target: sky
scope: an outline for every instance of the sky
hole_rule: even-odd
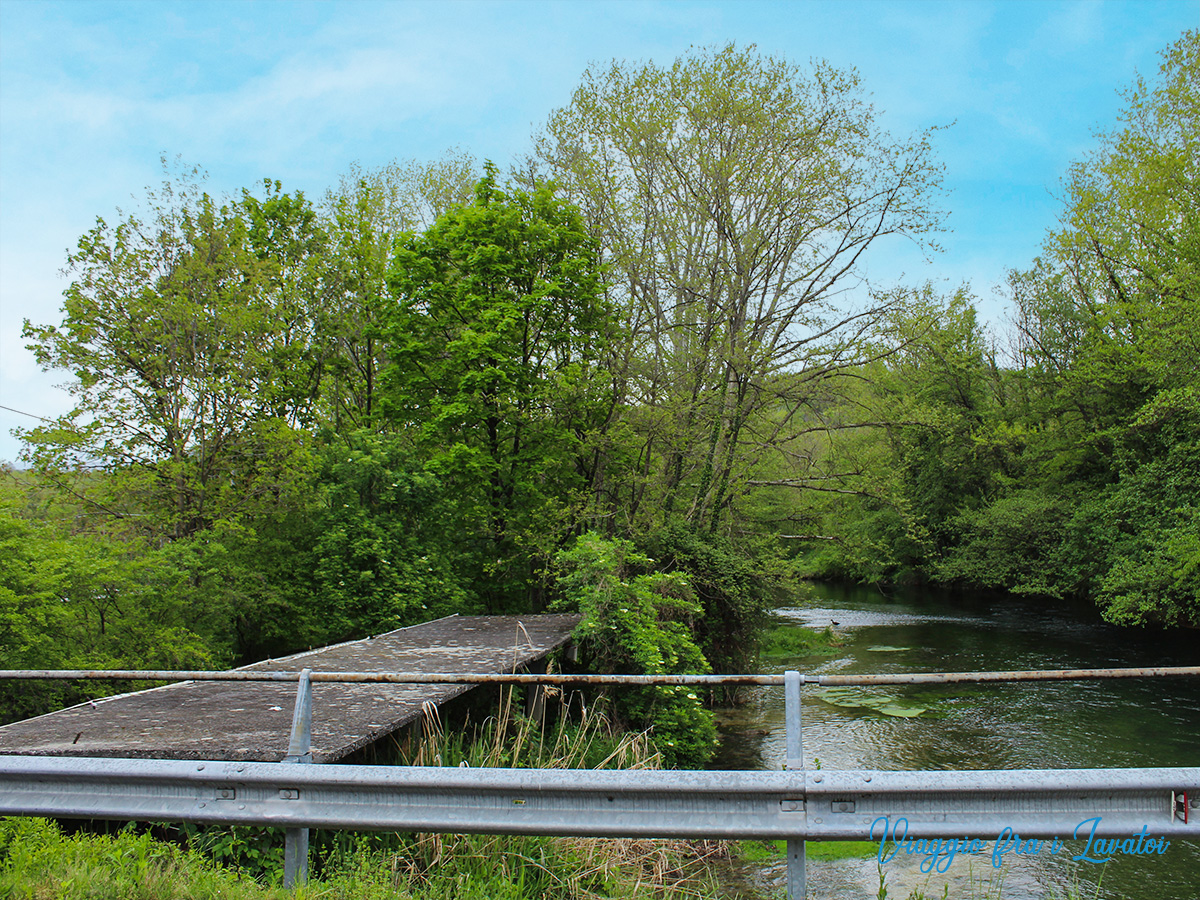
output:
[[[432,160],[454,147],[504,168],[530,151],[532,136],[552,112],[568,103],[587,66],[617,60],[667,65],[693,47],[737,43],[803,66],[817,58],[858,71],[887,131],[899,137],[937,126],[934,147],[945,169],[943,250],[928,260],[911,247],[889,247],[870,262],[872,278],[914,284],[931,280],[947,290],[966,284],[977,298],[982,320],[1002,335],[1007,307],[1000,289],[1008,269],[1028,267],[1061,210],[1061,181],[1069,165],[1097,147],[1097,133],[1116,127],[1124,90],[1138,73],[1153,79],[1163,48],[1200,23],[1200,0],[932,2],[865,0],[769,2],[585,2],[284,2],[149,2],[0,0],[0,408],[0,432],[0,460],[19,463],[20,443],[9,431],[70,410],[69,372],[42,372],[21,336],[22,322],[60,324],[66,254],[100,216],[111,221],[162,181],[162,156],[207,169],[209,193],[235,195],[269,177],[316,200],[355,162],[368,170],[394,160]]]

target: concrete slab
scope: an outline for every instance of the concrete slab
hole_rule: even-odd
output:
[[[296,691],[295,682],[186,682],[86,703],[0,728],[0,753],[148,758],[278,761],[286,755]],[[399,672],[495,673],[516,671],[568,643],[578,615],[537,615],[533,616],[453,616],[362,640],[325,647],[243,667],[247,670],[284,671]],[[470,689],[472,685],[337,683],[313,683],[312,749],[314,762],[332,762],[383,737],[419,717],[424,704],[440,704]]]

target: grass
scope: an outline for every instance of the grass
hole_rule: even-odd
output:
[[[45,819],[12,818],[0,822],[0,844],[6,845],[0,865],[0,897],[27,900],[218,900],[343,900],[532,900],[536,898],[679,898],[714,897],[718,894],[696,877],[695,866],[704,864],[696,846],[673,842],[627,841],[622,842],[540,838],[521,841],[500,837],[456,836],[437,846],[435,869],[425,868],[403,854],[360,846],[296,892],[218,864],[198,851],[128,830],[115,835],[67,834]]]
[[[278,898],[337,900],[591,900],[598,898],[714,898],[721,895],[709,876],[708,863],[730,854],[729,843],[481,835],[312,832],[312,881],[296,893],[281,888],[282,831],[241,826],[226,828],[130,825],[116,834],[68,833],[45,819],[12,818],[0,821],[0,898],[31,900],[210,900],[274,900]],[[576,705],[574,717],[563,714],[546,726],[520,714],[512,692],[507,690],[497,712],[474,729],[473,739],[464,738],[465,728],[443,729],[435,708],[428,709],[422,736],[395,744],[396,761],[409,764],[573,768],[655,768],[662,763],[646,734],[616,734],[597,710]]]
[[[765,659],[783,659],[834,654],[842,645],[842,640],[829,626],[820,631],[797,625],[783,624],[775,627],[765,635],[760,655]]]

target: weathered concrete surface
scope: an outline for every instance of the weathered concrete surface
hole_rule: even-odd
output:
[[[295,682],[186,682],[84,704],[0,728],[0,753],[264,761],[278,761],[286,755],[296,692]],[[330,646],[244,667],[268,671],[344,671],[482,673],[515,671],[567,643],[579,616],[571,615],[450,617],[361,640]],[[312,750],[314,762],[331,762],[369,744],[419,717],[424,703],[440,704],[470,689],[470,685],[341,684],[322,682],[313,684]]]

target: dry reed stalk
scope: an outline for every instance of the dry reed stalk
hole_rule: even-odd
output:
[[[636,889],[674,897],[706,897],[707,863],[731,857],[731,842],[595,838],[553,838],[553,843],[564,856],[581,860],[584,868],[566,875],[550,871],[547,866],[505,845],[502,837],[493,836],[481,844],[463,835],[417,834],[414,852],[408,860],[393,859],[392,872],[413,882],[429,882],[432,870],[451,858],[458,864],[474,858],[494,867],[499,858],[502,873],[509,868],[509,862],[518,860],[548,873],[567,895],[578,900],[600,900],[601,896],[585,887],[598,876],[609,882],[619,872],[623,881],[634,880]],[[483,721],[480,729],[492,733],[474,745],[471,765],[491,767],[506,765],[506,747],[513,748],[507,766],[526,765],[541,768],[579,768],[599,739],[612,736],[611,723],[603,713],[580,702],[577,727],[570,729],[570,712],[575,700],[556,689],[553,695],[561,701],[552,741],[547,749],[546,729],[514,709],[514,687],[502,688],[497,712]],[[653,749],[648,731],[623,735],[596,768],[661,769],[662,755]],[[418,765],[444,765],[447,737],[435,704],[423,708],[421,736],[414,761]]]
[[[706,880],[708,863],[732,858],[732,842],[703,840],[697,841],[670,840],[578,838],[559,838],[555,841],[566,851],[581,858],[588,867],[579,876],[585,878],[600,875],[607,879],[616,871],[634,872],[640,886],[659,892],[668,892],[676,896],[705,896],[701,884]]]

